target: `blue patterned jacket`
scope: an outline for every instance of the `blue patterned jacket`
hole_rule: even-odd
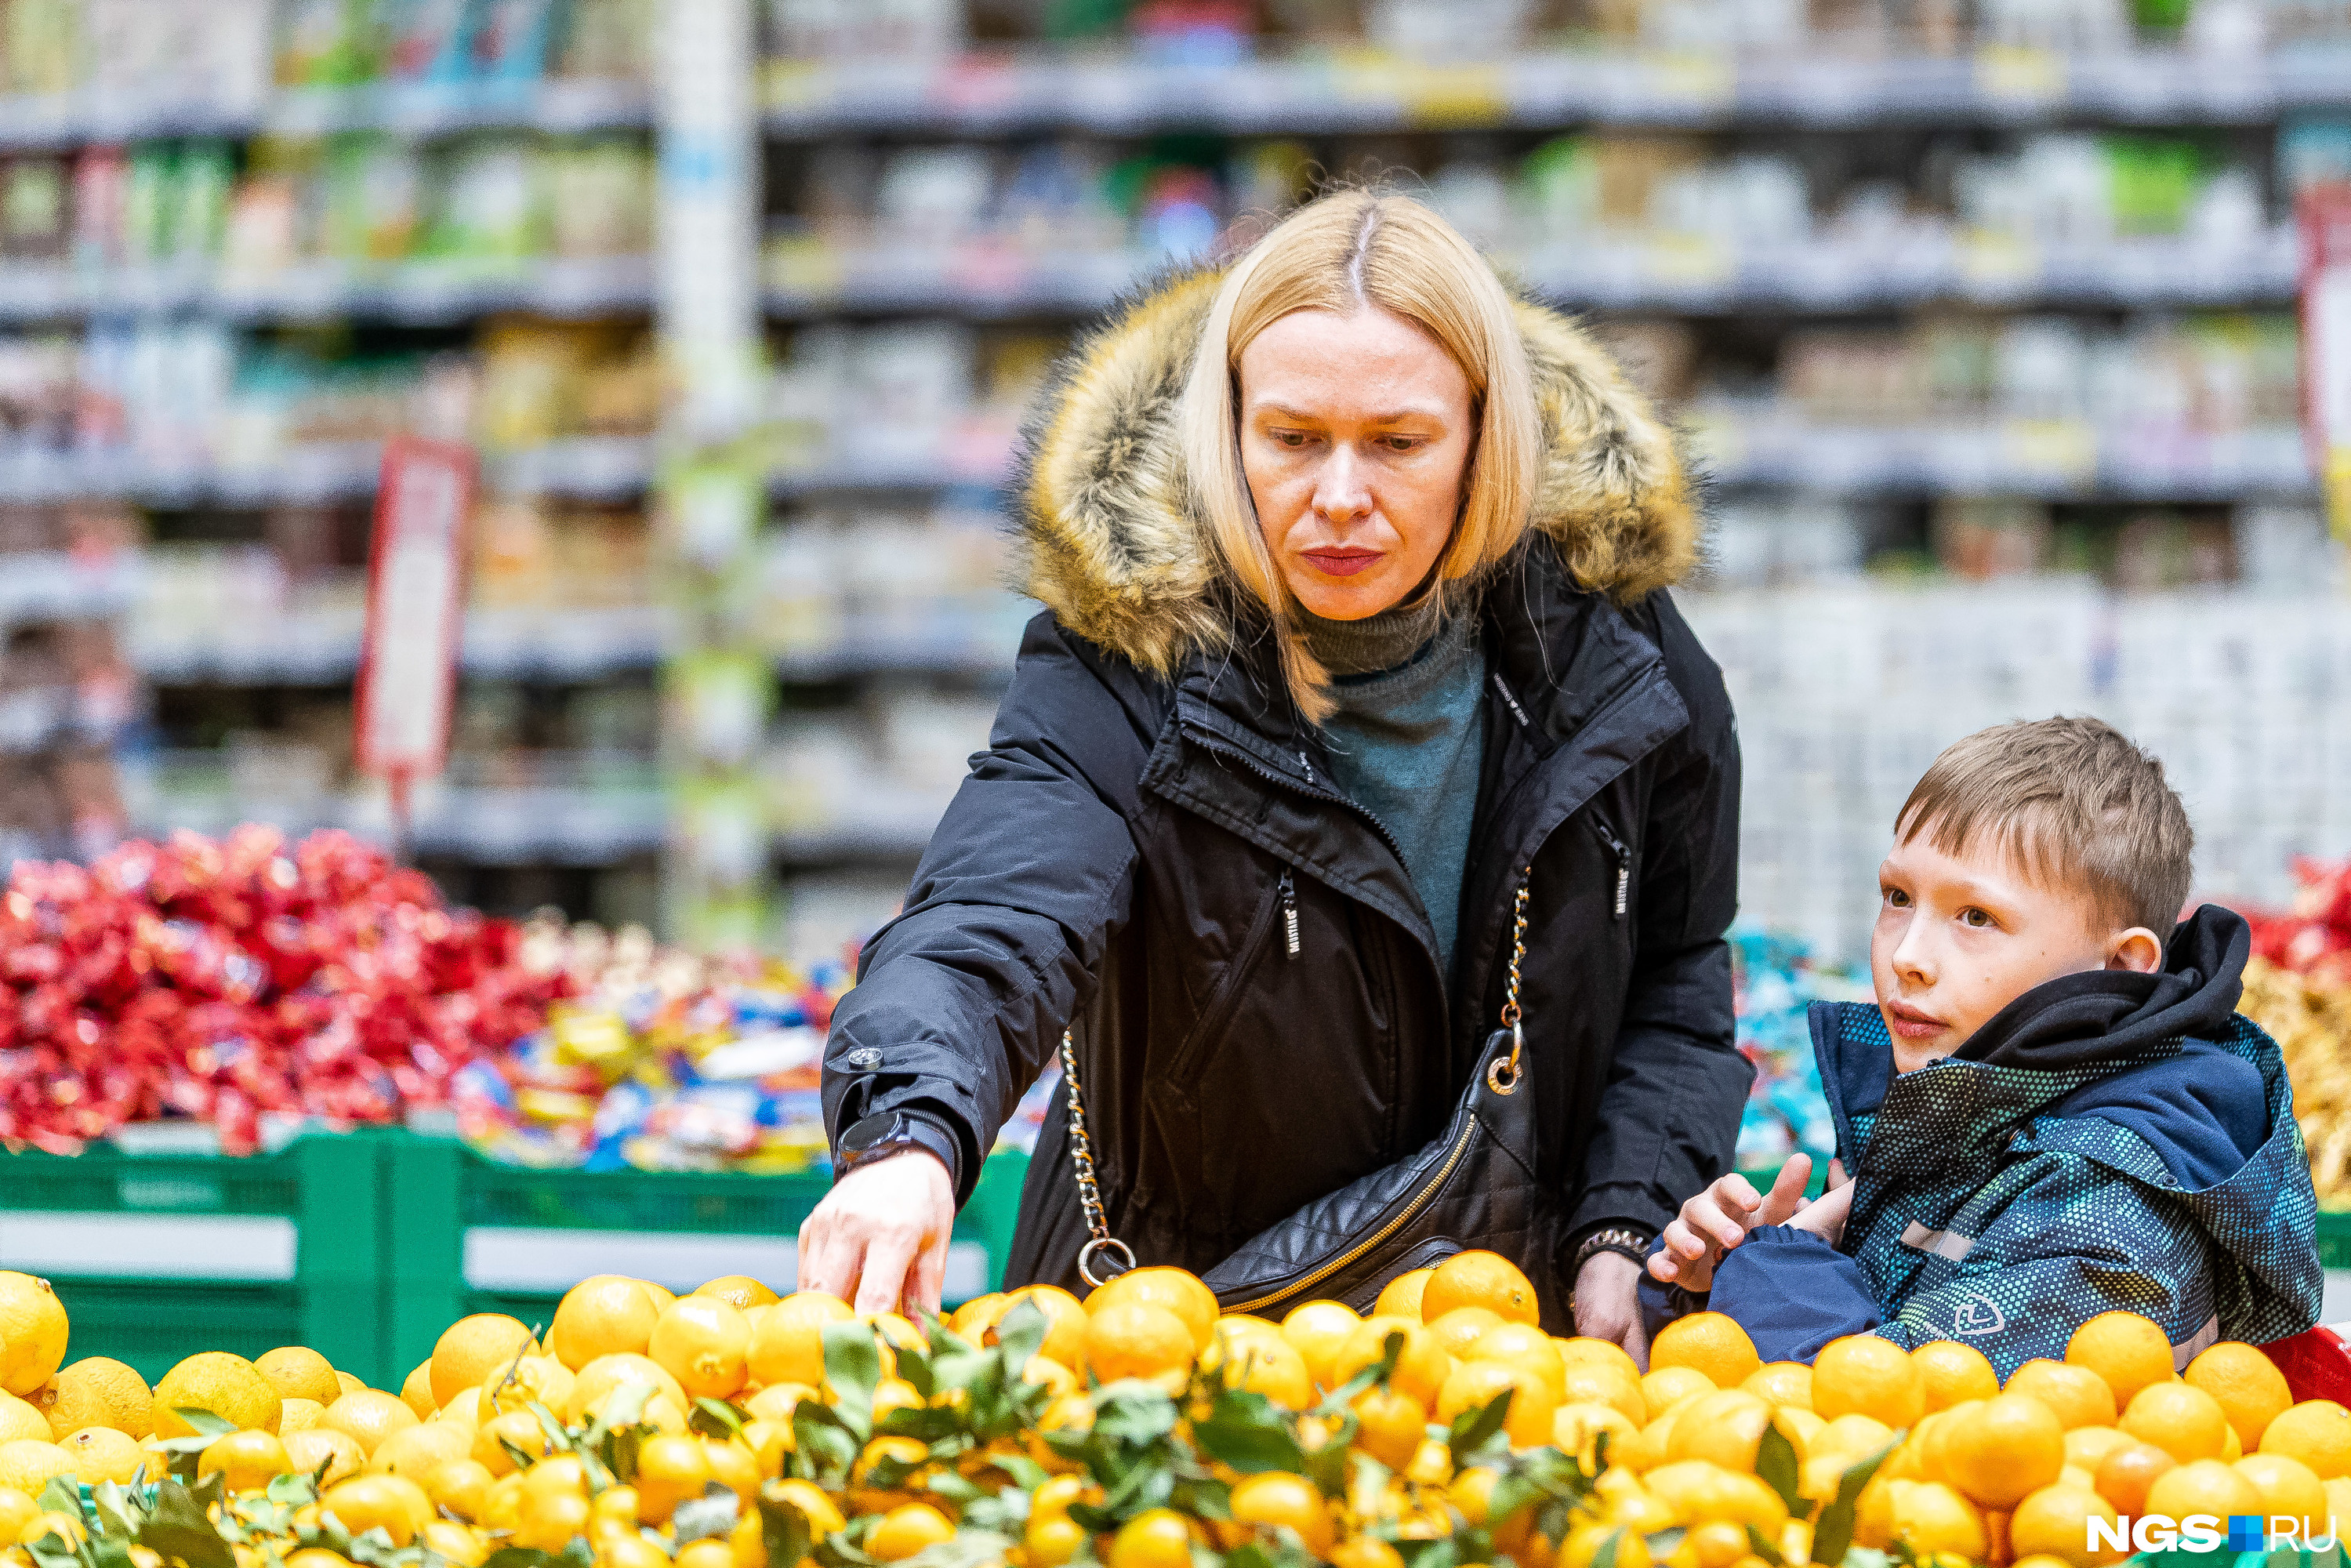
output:
[[[2036,989],[1995,1018],[1957,1056],[1896,1077],[1883,1019],[1873,1005],[1816,1004],[1810,1023],[1843,1159],[1858,1184],[1840,1247],[1783,1226],[1758,1229],[1721,1261],[1707,1304],[1746,1325],[1765,1359],[1810,1359],[1830,1338],[1871,1330],[1907,1346],[1951,1338],[1981,1349],[2002,1377],[2032,1357],[2061,1357],[2073,1331],[2095,1313],[2121,1308],[2147,1315],[2166,1330],[2180,1364],[2219,1338],[2263,1343],[2298,1333],[2316,1322],[2323,1281],[2314,1241],[2315,1202],[2281,1052],[2265,1032],[2233,1011],[2250,940],[2239,916],[2207,905],[2175,935],[2162,977],[2072,976]],[[1696,1307],[1698,1299],[1650,1284],[1652,1315]]]

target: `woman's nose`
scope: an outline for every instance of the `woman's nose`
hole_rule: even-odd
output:
[[[1319,469],[1311,505],[1318,515],[1334,523],[1345,523],[1368,514],[1374,508],[1362,464],[1350,446],[1338,443]]]

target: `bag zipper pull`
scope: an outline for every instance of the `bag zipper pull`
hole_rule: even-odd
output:
[[[1301,948],[1299,917],[1291,873],[1286,868],[1280,876],[1280,884],[1286,932],[1287,957],[1293,960],[1300,956]]]

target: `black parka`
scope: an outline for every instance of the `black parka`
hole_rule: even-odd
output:
[[[1219,577],[1181,501],[1170,416],[1214,275],[1147,298],[1081,354],[1032,435],[1027,518],[1030,589],[1051,608],[1030,622],[992,734],[924,855],[904,913],[871,941],[827,1045],[824,1103],[834,1134],[868,1113],[904,1110],[953,1138],[965,1197],[1002,1122],[1072,1026],[1110,1227],[1144,1261],[1205,1270],[1267,1225],[1376,1167],[1406,1156],[1441,1131],[1503,1002],[1512,901],[1523,878],[1531,893],[1522,988],[1543,1168],[1567,1215],[1562,1250],[1612,1222],[1651,1234],[1729,1162],[1751,1070],[1735,1050],[1727,926],[1734,912],[1740,760],[1723,683],[1663,589],[1691,558],[1694,528],[1670,441],[1601,354],[1561,317],[1528,305],[1519,314],[1543,399],[1549,456],[1527,540],[1473,595],[1488,654],[1486,756],[1459,913],[1458,988],[1447,985],[1424,904],[1384,828],[1333,787],[1319,732],[1295,714],[1267,639]],[[1032,1164],[1007,1280],[1080,1286],[1073,1265],[1085,1234],[1068,1145],[1065,1095],[1057,1097]]]

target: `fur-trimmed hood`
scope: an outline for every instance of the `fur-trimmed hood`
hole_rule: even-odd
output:
[[[1019,522],[1028,592],[1050,609],[1063,627],[1155,674],[1165,674],[1193,651],[1219,649],[1232,640],[1232,596],[1217,555],[1185,497],[1186,480],[1175,421],[1183,389],[1222,270],[1187,273],[1137,298],[1071,354],[1034,414],[1025,444]],[[1514,307],[1541,407],[1543,450],[1532,506],[1534,528],[1552,540],[1576,583],[1625,603],[1679,580],[1698,559],[1698,523],[1690,484],[1671,433],[1604,351],[1564,314],[1521,298]]]

